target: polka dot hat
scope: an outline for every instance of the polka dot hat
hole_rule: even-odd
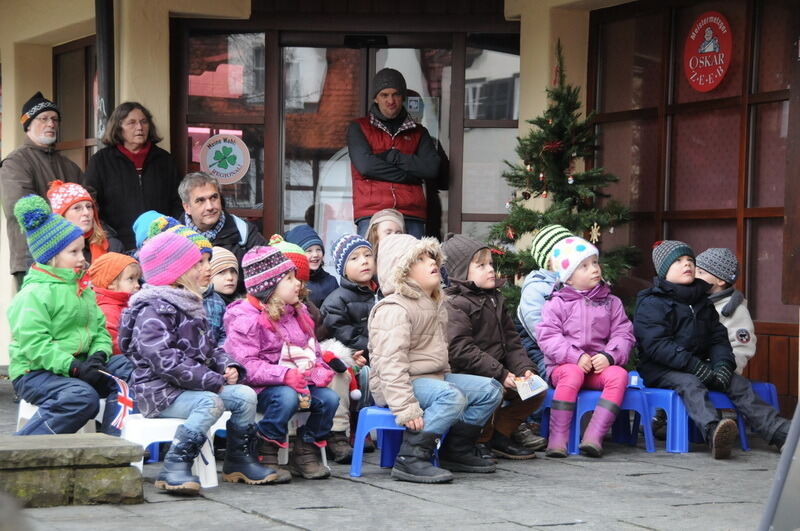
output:
[[[552,252],[552,262],[554,269],[559,274],[559,279],[562,283],[566,283],[580,263],[587,257],[595,255],[600,255],[598,249],[592,244],[580,237],[573,236],[562,240],[555,245]]]

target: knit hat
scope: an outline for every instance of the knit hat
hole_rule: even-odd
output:
[[[551,254],[556,243],[568,237],[574,236],[570,231],[561,225],[554,224],[542,227],[532,240],[531,254],[540,269],[547,268],[547,262]]]
[[[303,282],[308,282],[310,279],[310,267],[308,258],[304,250],[296,244],[285,241],[282,236],[275,234],[269,239],[269,245],[278,249],[295,264],[296,269],[295,274],[297,278]]]
[[[393,221],[398,224],[403,232],[405,232],[404,215],[395,209],[383,209],[372,215],[368,226],[367,233],[374,226],[384,221]]]
[[[599,256],[599,252],[597,248],[589,242],[577,236],[571,236],[560,241],[553,247],[552,254],[552,259],[554,270],[559,274],[559,279],[562,283],[566,283],[583,260],[591,256]]]
[[[695,253],[689,245],[683,242],[675,240],[666,240],[662,241],[656,241],[653,245],[652,258],[657,275],[662,278],[665,278],[668,270],[673,262],[682,256],[686,256],[695,257]]]
[[[94,200],[85,188],[76,183],[66,183],[59,180],[55,180],[50,183],[47,194],[47,198],[51,206],[54,213],[62,215],[73,205],[82,201],[90,201],[94,204]]]
[[[384,68],[376,73],[372,80],[371,91],[373,100],[380,91],[389,88],[394,88],[405,98],[407,88],[405,79],[399,71],[391,68]]]
[[[720,279],[730,284],[734,284],[738,275],[738,261],[736,256],[729,248],[709,248],[696,256],[696,266],[701,268]]]
[[[308,251],[309,248],[314,245],[319,245],[322,249],[324,255],[324,247],[323,242],[317,232],[309,225],[300,225],[290,230],[285,234],[284,239],[288,242],[293,243],[300,246],[304,251]]]
[[[150,238],[162,232],[172,232],[184,236],[197,245],[201,252],[212,255],[212,243],[204,236],[184,225],[174,218],[167,216],[162,216],[152,221],[148,233]]]
[[[469,265],[476,253],[482,249],[489,248],[487,244],[464,235],[449,233],[442,244],[442,250],[447,258],[445,265],[449,278],[466,282],[469,270]]]
[[[164,215],[154,210],[150,210],[141,214],[133,223],[133,230],[135,235],[136,247],[140,248],[144,242],[148,237],[151,224],[154,220],[160,217],[165,217]]]
[[[371,243],[356,234],[345,234],[338,239],[334,244],[332,253],[335,269],[340,276],[344,277],[345,265],[351,253],[360,247],[365,247],[372,249]]]
[[[235,268],[238,274],[239,268],[239,264],[234,254],[230,251],[224,248],[216,246],[212,248],[212,257],[210,262],[211,270],[211,277],[230,268]]]
[[[267,301],[271,296],[279,283],[289,272],[296,269],[295,264],[277,249],[270,246],[255,246],[243,256],[242,267],[244,278],[244,283],[248,294],[256,296]]]
[[[35,118],[39,114],[46,111],[54,111],[60,115],[60,111],[54,102],[46,99],[41,92],[38,92],[23,104],[20,122],[22,124],[24,133],[28,131],[31,120]]]
[[[100,288],[107,289],[110,284],[119,276],[128,265],[135,264],[138,262],[132,257],[124,254],[112,252],[107,252],[93,261],[88,271],[93,285]]]
[[[193,267],[202,258],[199,248],[186,237],[170,232],[166,232],[157,235],[147,240],[142,247],[139,254],[140,261],[145,281],[149,284],[157,286],[167,286],[175,283],[179,278]]]
[[[83,231],[75,225],[65,220],[62,216],[53,214],[47,202],[40,196],[31,194],[20,198],[14,206],[14,213],[22,230],[26,235],[30,252],[36,262],[45,264],[77,239],[83,237]]]

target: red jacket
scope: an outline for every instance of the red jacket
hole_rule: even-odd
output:
[[[97,303],[106,318],[106,328],[112,338],[113,356],[122,353],[118,343],[118,333],[121,314],[123,310],[127,308],[129,299],[131,294],[123,292],[119,292],[92,286],[96,296]]]

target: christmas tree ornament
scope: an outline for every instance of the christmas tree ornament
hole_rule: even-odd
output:
[[[590,233],[589,240],[592,244],[596,244],[600,239],[601,231],[599,225],[595,222],[590,228]]]
[[[522,192],[522,196],[524,200],[529,200],[531,197],[531,192],[527,190],[525,190]]]
[[[562,150],[564,146],[564,142],[560,140],[553,140],[555,141],[546,142],[543,146],[543,151],[550,152],[554,152]]]
[[[532,167],[530,163],[529,162],[526,166],[526,171],[530,173],[532,171]]]
[[[611,226],[608,230],[609,233],[612,234],[613,234],[615,229],[614,226]]]
[[[506,234],[507,238],[511,240],[515,240],[515,234],[511,226],[507,226],[506,229]]]
[[[545,173],[541,172],[539,174],[539,181],[542,182],[544,181],[544,174]]]
[[[570,175],[567,180],[568,184],[572,185],[574,182],[574,177],[571,175]]]
[[[548,193],[546,189],[542,192],[541,197],[546,198],[548,197]]]

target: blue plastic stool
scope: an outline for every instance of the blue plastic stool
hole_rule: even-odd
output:
[[[652,426],[651,418],[655,415],[657,408],[665,411],[667,418],[667,428],[665,450],[670,453],[687,453],[689,449],[689,418],[683,402],[676,391],[667,389],[644,387],[644,391],[647,398],[650,411],[648,417],[642,420]]]
[[[375,406],[370,406],[360,409],[354,442],[350,473],[351,477],[360,477],[361,473],[365,438],[370,431],[377,430],[378,434],[378,445],[380,452],[381,467],[390,467],[394,465],[394,461],[399,450],[402,439],[402,433],[406,427],[397,425],[394,416],[389,409]],[[390,433],[383,433],[385,431]]]
[[[767,382],[751,381],[751,385],[756,395],[758,396],[768,404],[775,408],[776,410],[780,411],[780,406],[776,386],[773,384]]]

